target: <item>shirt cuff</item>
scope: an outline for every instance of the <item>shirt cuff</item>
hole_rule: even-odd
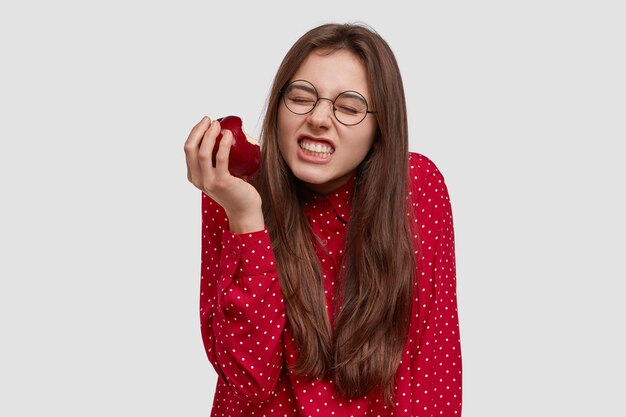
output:
[[[263,275],[276,272],[275,258],[272,247],[267,228],[256,232],[240,234],[236,234],[227,230],[223,232],[222,251],[223,260],[222,265],[227,267],[232,276],[252,276]]]

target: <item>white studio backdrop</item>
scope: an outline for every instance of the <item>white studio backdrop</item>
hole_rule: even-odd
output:
[[[199,329],[200,193],[187,182],[183,146],[190,129],[202,116],[241,115],[250,134],[257,135],[273,75],[289,46],[308,29],[325,22],[366,22],[391,44],[400,65],[407,93],[412,150],[429,156],[444,173],[452,200],[457,242],[458,292],[464,365],[464,417],[620,415],[623,411],[624,335],[624,178],[623,150],[625,141],[626,83],[624,5],[618,1],[536,1],[356,2],[318,1],[302,5],[291,2],[162,2],[132,1],[82,2],[7,2],[0,6],[0,180],[2,200],[0,222],[1,416],[134,416],[207,416],[210,411],[216,377],[204,354]]]

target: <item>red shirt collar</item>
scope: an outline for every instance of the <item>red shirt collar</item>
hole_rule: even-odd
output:
[[[329,206],[330,206],[337,215],[346,223],[349,221],[352,202],[352,198],[356,181],[356,176],[352,176],[346,183],[330,193],[326,195],[319,194],[309,190],[304,193],[305,201],[304,209],[307,216],[313,215],[317,215]]]

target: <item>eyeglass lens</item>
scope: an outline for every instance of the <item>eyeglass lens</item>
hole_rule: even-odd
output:
[[[331,100],[319,97],[315,88],[311,83],[303,80],[297,80],[288,85],[283,92],[283,96],[285,104],[290,111],[296,114],[302,115],[311,112],[315,107],[319,100]],[[354,125],[359,123],[364,119],[367,114],[367,103],[364,97],[359,93],[352,91],[347,91],[338,95],[333,102],[333,111],[335,116],[340,123],[347,125]]]

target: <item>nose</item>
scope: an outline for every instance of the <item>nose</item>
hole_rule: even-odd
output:
[[[318,101],[313,109],[309,114],[309,119],[317,125],[321,125],[328,124],[332,119],[334,111],[334,104],[332,100],[327,98],[319,98]],[[321,102],[324,101],[329,105],[324,105],[326,104]]]

